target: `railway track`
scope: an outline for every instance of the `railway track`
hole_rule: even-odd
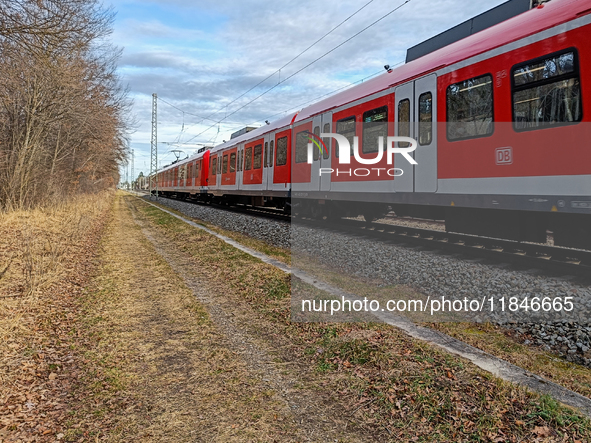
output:
[[[281,221],[290,222],[292,218],[292,216],[279,209],[254,206],[239,205],[211,203],[206,203],[188,198],[184,199],[167,196],[158,196],[162,198],[179,201],[190,203],[198,205],[207,206],[230,212],[244,213],[273,219]],[[147,195],[147,193],[143,195]]]
[[[508,263],[527,268],[535,268],[561,274],[573,275],[591,280],[591,251],[558,247],[540,244],[528,243],[449,232],[438,230],[418,228],[387,223],[372,222],[368,223],[364,221],[349,219],[343,219],[328,223],[307,219],[293,219],[294,222],[316,227],[334,229],[358,235],[362,235],[384,241],[414,245],[418,245],[436,250],[467,255],[478,258],[489,259],[497,262]]]
[[[296,217],[274,208],[256,207],[240,205],[215,205],[209,205],[221,210],[247,214],[300,224],[315,228],[332,230],[370,237],[383,241],[424,247],[435,250],[489,260],[499,263],[506,263],[528,269],[538,269],[558,274],[572,275],[591,281],[591,250],[573,249],[533,243],[528,243],[449,232],[439,229],[429,229],[407,226],[414,221],[418,224],[429,224],[440,227],[445,225],[442,222],[404,218],[388,215],[389,223],[368,222],[352,219],[342,219],[335,221],[318,220]],[[160,197],[204,205],[198,201]],[[396,224],[400,220],[404,225]]]

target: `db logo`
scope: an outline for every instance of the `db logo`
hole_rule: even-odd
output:
[[[511,147],[504,147],[502,148],[497,148],[495,152],[496,159],[496,163],[497,165],[506,164],[512,164],[513,162],[512,149]]]

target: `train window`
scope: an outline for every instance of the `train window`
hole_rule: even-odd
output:
[[[196,179],[199,178],[199,171],[200,173],[199,163],[196,163],[195,166],[195,177]]]
[[[213,158],[212,162],[211,175],[216,175],[217,171],[217,158]]]
[[[404,99],[399,101],[398,106],[398,136],[410,137],[410,115],[411,117],[410,108],[410,99]],[[398,147],[405,148],[409,146],[409,142],[398,142]]]
[[[262,158],[262,144],[261,144],[254,146],[254,152],[253,169],[259,169],[261,168]]]
[[[328,159],[330,154],[330,148],[331,138],[326,136],[323,140],[326,148],[323,152],[323,157],[324,159]],[[330,133],[330,123],[326,123],[323,127],[323,133]]]
[[[223,160],[222,173],[225,174],[228,172],[228,155],[224,155],[223,158]]]
[[[287,164],[287,154],[288,150],[287,141],[287,137],[282,137],[278,139],[277,140],[276,165],[277,166],[282,166]]]
[[[230,153],[230,165],[229,167],[230,173],[234,173],[236,170],[236,153],[232,153],[231,155]]]
[[[308,131],[304,130],[296,134],[295,160],[296,163],[305,163],[307,160],[307,147],[309,139]]]
[[[265,142],[264,147],[264,167],[267,167],[268,165],[268,142]]]
[[[247,170],[251,170],[252,166],[252,147],[250,147],[245,150],[245,160],[244,165],[245,163],[244,169]]]
[[[237,161],[237,170],[240,171],[242,170],[242,161],[241,163],[242,157],[242,151],[240,150],[238,150]]]
[[[513,123],[515,130],[521,131],[538,129],[556,125],[574,123],[582,120],[582,109],[578,60],[577,52],[572,48],[562,52],[546,56],[514,66],[511,71],[513,94]]]
[[[355,134],[356,136],[356,121],[354,116],[339,120],[338,119],[336,126],[336,133],[345,136],[349,142],[350,146],[350,155],[353,155],[354,139]],[[338,142],[335,148],[335,153],[336,157],[340,157],[339,156]]]
[[[387,127],[388,123],[388,109],[386,105],[363,113],[362,153],[371,153],[378,152],[378,141],[380,136],[382,136],[384,144],[386,143],[388,130]]]
[[[431,92],[427,92],[420,95],[418,103],[419,107],[419,138],[418,143],[422,146],[431,144],[432,138],[432,109],[433,101]]]
[[[273,166],[274,148],[274,140],[271,140],[270,143],[269,155],[269,159],[268,163],[269,167],[271,167]]]
[[[492,75],[488,74],[474,78],[450,85],[447,89],[447,126],[447,137],[449,141],[459,140],[487,136],[492,134],[494,129],[493,104],[493,94]]]

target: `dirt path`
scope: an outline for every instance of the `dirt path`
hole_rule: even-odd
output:
[[[101,341],[103,354],[107,348],[124,360],[119,376],[127,394],[135,399],[112,437],[112,441],[224,441],[319,441],[369,441],[347,428],[347,422],[338,409],[302,369],[279,362],[275,355],[278,349],[271,349],[259,338],[251,335],[252,319],[257,317],[244,303],[236,304],[205,278],[186,255],[170,244],[163,241],[138,217],[132,218],[130,209],[119,197],[115,204],[114,219],[106,234],[103,245],[103,271],[97,281],[97,293],[105,294],[95,309],[100,312],[100,326],[108,331]]]

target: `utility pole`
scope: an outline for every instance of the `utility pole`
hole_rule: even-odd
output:
[[[150,197],[155,190],[155,198],[158,199],[158,185],[157,174],[158,168],[157,145],[157,94],[153,92],[152,97],[152,121],[151,144],[151,159],[150,168],[149,185]]]

